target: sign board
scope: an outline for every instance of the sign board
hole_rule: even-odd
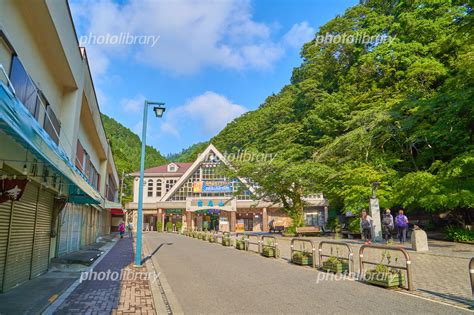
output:
[[[215,193],[232,192],[232,183],[227,181],[198,181],[193,183],[193,192],[196,193]]]

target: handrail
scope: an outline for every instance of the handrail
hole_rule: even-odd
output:
[[[368,261],[364,260],[364,251],[366,248],[370,248],[386,250],[397,251],[402,253],[405,257],[405,267],[386,264],[383,265],[397,269],[406,270],[407,276],[407,290],[412,291],[414,290],[412,279],[411,261],[408,252],[404,249],[399,247],[393,246],[380,245],[372,244],[363,244],[359,250],[360,264],[360,276],[364,276],[364,264],[378,265],[380,263],[376,262]]]
[[[315,243],[311,240],[304,238],[300,238],[296,237],[298,238],[292,238],[290,248],[290,261],[294,260],[293,259],[293,253],[294,251],[305,252],[303,251],[294,249],[294,242],[297,241],[303,242],[310,243],[312,247],[312,267],[315,268],[316,268],[316,248]]]
[[[322,262],[323,257],[329,257],[334,256],[339,259],[346,260],[348,261],[349,268],[349,272],[353,273],[354,271],[354,257],[353,252],[351,248],[347,243],[335,241],[321,241],[319,244],[318,248],[319,258],[319,268],[320,268],[324,267],[322,266],[323,260]],[[343,246],[347,248],[348,250],[348,254],[347,258],[342,256],[336,255],[327,255],[322,253],[323,249],[322,248],[324,244],[330,244],[338,246]]]
[[[278,241],[276,237],[271,235],[262,235],[261,238],[261,254],[263,254],[263,248],[265,247],[269,247],[274,249],[275,254],[275,258],[279,258],[280,255],[278,247]],[[264,243],[265,239],[272,239],[274,240],[273,245],[265,245]]]
[[[256,234],[246,234],[244,237],[245,246],[245,250],[248,251],[249,249],[249,245],[257,245],[258,248],[257,251],[260,255],[261,251],[261,239],[260,235]],[[256,241],[251,241],[250,237],[256,237]]]
[[[474,257],[472,258],[471,259],[469,265],[470,280],[471,282],[472,295],[474,298]]]

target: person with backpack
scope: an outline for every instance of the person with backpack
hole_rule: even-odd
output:
[[[404,214],[404,210],[400,208],[399,213],[396,217],[395,221],[397,228],[398,234],[398,238],[401,244],[404,244],[406,240],[406,236],[408,228],[408,219]]]
[[[373,219],[369,216],[365,210],[361,212],[360,224],[360,228],[362,236],[365,241],[365,244],[371,244],[372,234]]]
[[[394,220],[392,215],[390,209],[386,209],[384,215],[383,213],[382,221],[382,225],[383,239],[388,243],[391,238],[392,232],[394,228]]]
[[[119,225],[119,229],[120,237],[122,240],[125,232],[125,226],[124,222],[121,222]]]

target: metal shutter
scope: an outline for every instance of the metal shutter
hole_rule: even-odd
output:
[[[63,255],[67,253],[79,250],[80,246],[80,242],[82,214],[82,208],[81,206],[68,203],[64,209],[61,214],[61,224],[59,250],[59,256]]]
[[[32,261],[31,278],[35,277],[47,271],[48,269],[50,245],[50,239],[51,223],[53,207],[54,197],[50,192],[42,191],[39,196],[36,217],[36,222],[34,234],[33,256]]]
[[[60,215],[60,227],[59,242],[58,255],[60,256],[67,253],[68,251],[68,243],[70,238],[68,232],[70,231],[69,226],[69,218],[71,214],[71,204],[67,204],[65,208],[63,210]]]
[[[82,207],[79,205],[75,205],[72,207],[71,228],[70,226],[71,232],[71,237],[69,245],[69,252],[76,251],[80,249],[81,236],[82,216]]]
[[[10,223],[10,219],[12,203],[11,201],[6,201],[8,202],[0,203],[0,292],[2,292],[3,282],[4,269],[5,269],[6,256],[8,237]]]
[[[30,181],[27,185],[24,193],[20,200],[13,202],[11,231],[10,238],[7,250],[7,256],[5,269],[5,276],[3,286],[4,290],[10,289],[30,279],[34,228],[36,208],[38,196],[38,185]]]

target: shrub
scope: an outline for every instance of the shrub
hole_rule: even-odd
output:
[[[172,222],[167,222],[166,224],[166,228],[167,232],[172,232],[173,230],[173,226]]]
[[[348,228],[349,231],[353,233],[360,233],[360,218],[352,218],[350,222]]]
[[[180,232],[181,234],[182,225],[182,221],[178,221],[176,224],[176,228],[179,234]]]
[[[161,221],[158,221],[156,225],[156,228],[158,232],[162,232],[163,230],[163,226]]]
[[[445,228],[444,232],[448,239],[452,241],[459,242],[474,242],[474,232],[472,231],[467,230],[467,229],[454,226],[449,226]]]

